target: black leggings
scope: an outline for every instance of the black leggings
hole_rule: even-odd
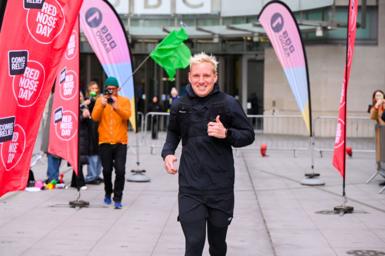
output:
[[[209,251],[211,256],[225,256],[227,249],[226,238],[228,226],[222,227],[217,227],[210,223],[210,221],[202,220],[203,221],[189,222],[181,222],[181,224],[185,238],[186,247],[185,252],[185,256],[201,256],[204,248],[206,231],[206,222],[207,224],[207,230],[209,247]]]

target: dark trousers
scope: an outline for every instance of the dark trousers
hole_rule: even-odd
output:
[[[211,196],[202,196],[179,194],[179,218],[185,238],[185,256],[201,256],[203,251],[206,235],[206,226],[209,248],[209,252],[211,256],[225,256],[227,251],[226,238],[228,227],[232,219],[234,201],[233,192],[225,195]]]
[[[158,139],[159,123],[158,116],[153,116],[151,122],[152,126],[151,124],[151,138],[154,139]]]
[[[125,181],[125,167],[126,161],[127,145],[123,144],[101,144],[99,148],[99,152],[103,169],[105,195],[110,197],[112,193],[114,194],[113,199],[116,202],[121,202],[122,198]],[[113,167],[115,170],[115,178],[114,187],[112,184],[112,175]]]

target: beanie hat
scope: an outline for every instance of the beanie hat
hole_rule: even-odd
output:
[[[104,82],[104,87],[111,86],[119,87],[118,80],[114,77],[110,76],[112,77],[108,77]]]

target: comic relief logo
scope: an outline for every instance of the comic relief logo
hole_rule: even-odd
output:
[[[12,117],[0,118],[0,143],[11,140],[13,135],[15,118],[13,115]]]
[[[45,0],[40,9],[29,9],[26,18],[27,28],[32,38],[33,38],[39,43],[44,44],[48,44],[52,42],[62,31],[64,27],[65,23],[64,12],[60,4],[55,0],[51,0],[49,4],[46,0]]]
[[[24,75],[14,76],[13,81],[13,92],[19,106],[24,107],[29,107],[35,104],[42,91],[42,87],[45,81],[45,71],[43,65],[36,61],[30,60],[27,65],[23,74]]]
[[[28,60],[28,51],[26,50],[22,50],[24,51],[8,51],[9,74],[11,76],[23,74],[26,68]]]
[[[101,28],[96,31],[96,35],[101,44],[106,52],[107,53],[108,53],[113,49],[117,47],[116,41],[114,39],[112,35],[109,31],[109,28],[105,25],[104,24]],[[88,9],[85,15],[86,23],[92,28],[96,28],[100,26],[102,24],[103,18],[102,14],[100,10],[96,8],[92,8]]]
[[[67,69],[63,69],[60,73],[59,77],[60,85],[60,97],[64,100],[69,100],[73,99],[76,95],[77,91],[77,86],[78,77],[76,73],[72,70],[65,71]]]
[[[76,135],[77,131],[77,119],[75,114],[71,111],[63,111],[63,107],[60,107],[55,110],[54,115],[54,120],[55,130],[56,136],[60,139],[64,141],[68,141],[70,140]]]
[[[287,57],[290,57],[291,55],[295,50],[295,48],[289,35],[289,34],[286,29],[284,30],[283,31],[284,23],[284,19],[280,13],[274,13],[270,21],[270,25],[272,29],[275,33],[279,33],[279,39],[280,45],[283,51]]]
[[[69,39],[69,40],[66,51],[65,52],[65,56],[67,60],[71,60],[72,59],[76,56],[77,50],[76,46],[77,40],[77,31],[74,30],[71,35]]]
[[[29,9],[41,9],[43,5],[45,0],[24,0],[24,8]]]
[[[18,164],[22,157],[24,153],[26,146],[26,134],[24,129],[18,124],[16,124],[14,128],[12,136],[10,140],[1,144],[1,160],[5,170],[9,170],[13,168]]]

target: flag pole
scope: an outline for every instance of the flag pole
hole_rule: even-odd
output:
[[[346,128],[347,124],[346,120],[347,112],[347,88],[349,76],[349,67],[348,69],[349,62],[349,56],[350,28],[351,12],[351,8],[356,8],[352,4],[352,0],[349,0],[347,26],[346,49],[346,55],[345,70],[344,77],[345,81],[344,83],[345,103],[343,107],[344,108],[343,123],[344,121],[343,130],[343,159],[342,192],[342,204],[338,206],[334,207],[334,212],[337,214],[343,215],[347,213],[352,213],[355,209],[351,206],[346,205],[347,201],[346,192]],[[357,5],[356,1],[354,5]],[[356,24],[353,25],[356,26]]]
[[[141,68],[150,57],[150,55],[148,55],[138,66],[132,73],[122,84],[123,87],[129,80],[130,78],[131,80],[131,76],[132,78],[136,72]]]
[[[128,176],[126,180],[129,182],[150,182],[152,179],[145,175],[146,170],[144,169],[140,169],[140,152],[139,154],[140,148],[138,136],[138,122],[136,122],[135,142],[136,152],[136,169],[132,169],[131,171],[131,175]],[[132,75],[125,81],[127,82],[129,78],[131,78],[145,63],[150,57],[150,55],[148,55],[138,66],[133,72]],[[136,109],[138,109],[138,106],[136,106]],[[136,105],[136,100],[135,103]]]
[[[6,7],[7,3],[7,0],[0,0],[0,33],[1,31],[2,23],[5,12]]]

